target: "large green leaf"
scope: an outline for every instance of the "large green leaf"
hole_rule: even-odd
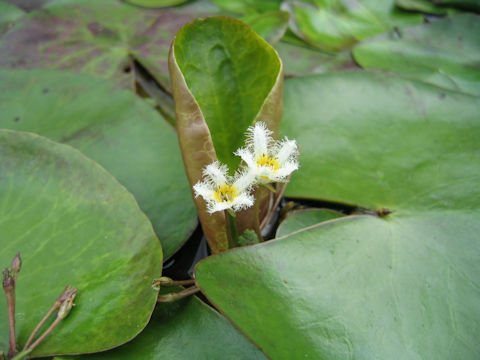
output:
[[[282,0],[264,0],[260,1],[256,0],[213,0],[213,2],[226,11],[243,14],[262,13],[262,12],[273,11],[279,10]]]
[[[132,65],[133,59],[141,63],[163,87],[169,88],[167,57],[170,44],[177,30],[184,24],[200,16],[215,13],[217,7],[201,1],[173,8],[147,10],[115,0],[83,0],[79,2],[75,0],[55,0],[46,5],[40,10],[33,12],[0,40],[0,66],[6,68],[37,68],[70,69],[113,80],[127,88],[134,89],[134,73]]]
[[[480,107],[477,98],[420,83],[365,73],[339,73],[308,78],[297,78],[287,81],[285,92],[285,113],[282,132],[297,140],[301,149],[301,169],[292,179],[287,191],[290,196],[317,198],[375,208],[390,208],[394,213],[382,218],[367,215],[347,217],[323,223],[314,228],[256,246],[234,250],[205,259],[197,266],[196,279],[209,298],[273,359],[303,358],[328,359],[416,358],[423,359],[479,358],[480,287],[479,240],[480,195],[477,184],[480,180],[480,122],[478,118]]]
[[[70,354],[104,350],[128,341],[142,330],[148,321],[156,301],[156,293],[150,288],[151,280],[162,272],[162,251],[151,224],[139,208],[133,196],[99,165],[71,147],[56,143],[34,134],[0,129],[0,264],[6,266],[17,251],[21,252],[23,266],[18,278],[16,318],[19,346],[23,345],[36,324],[44,315],[67,284],[78,288],[76,305],[70,314],[34,352],[36,356],[65,353]],[[7,313],[0,311],[0,346],[5,350],[8,339]],[[6,309],[5,296],[0,296],[0,309]]]
[[[54,140],[70,144],[101,164],[134,194],[141,207],[149,217],[161,241],[166,256],[170,256],[185,240],[196,226],[196,211],[190,195],[189,185],[185,176],[175,131],[149,106],[130,92],[126,90],[119,89],[111,83],[85,75],[49,70],[18,70],[14,71],[0,71],[0,127],[34,132],[48,137]]]
[[[336,211],[331,210],[327,209],[322,209],[312,208],[310,209],[306,209],[294,211],[293,213],[289,214],[287,218],[282,221],[278,227],[275,235],[277,238],[285,236],[308,227],[314,226],[322,222],[335,219],[336,219],[345,215]]]
[[[205,304],[196,297],[192,297],[175,303],[164,303],[158,305],[147,328],[135,339],[122,347],[98,354],[79,357],[72,357],[68,359],[106,360],[110,359],[127,360],[132,359],[157,360],[224,359],[232,358],[241,360],[266,359],[265,355],[250,342],[226,319],[217,312]],[[164,290],[176,290],[170,288]]]
[[[370,0],[366,1],[350,0],[335,0],[329,1],[317,0],[315,5],[310,4],[306,1],[287,1],[282,5],[282,9],[287,10],[291,13],[290,28],[295,34],[308,43],[318,48],[329,51],[336,51],[349,47],[359,41],[377,34],[385,32],[395,27],[416,24],[422,22],[422,16],[403,12],[395,8],[394,0]]]
[[[301,149],[300,158],[301,170],[295,173],[286,191],[287,197],[314,198],[359,205],[370,208],[409,209],[439,207],[450,208],[452,202],[461,199],[467,203],[475,204],[475,199],[471,198],[469,187],[475,188],[475,180],[478,170],[474,165],[478,150],[478,117],[480,106],[477,98],[421,83],[361,72],[355,73],[351,72],[290,79],[288,90],[285,96],[285,113],[282,125],[282,132],[297,140]],[[447,184],[463,183],[452,192]]]
[[[126,0],[126,2],[135,5],[147,7],[149,8],[164,7],[172,6],[181,4],[189,0]]]
[[[478,221],[479,211],[464,210],[393,218],[388,221],[368,216],[344,218],[292,236],[258,246],[231,251],[210,258],[197,266],[197,278],[209,297],[273,359],[297,359],[301,358],[324,359],[476,359],[480,354],[478,323],[480,319],[479,249],[477,235],[480,230]]]
[[[285,67],[285,75],[288,77],[312,74],[318,74],[340,70],[353,69],[358,69],[359,67],[354,61],[349,51],[341,52],[337,54],[331,54],[323,52],[317,49],[311,48],[307,46],[284,41],[283,40],[275,44],[275,48],[279,54]]]
[[[427,0],[395,0],[395,4],[400,8],[409,11],[418,11],[423,12],[429,14],[442,15],[447,14],[448,10],[449,9],[439,6],[432,2]]]
[[[250,26],[253,30],[271,44],[275,44],[282,38],[286,31],[288,26],[288,21],[290,16],[288,12],[282,11],[273,11],[265,13],[251,14],[239,19],[244,22]]]
[[[480,96],[480,16],[472,14],[460,14],[440,20],[413,27],[400,29],[400,38],[394,34],[385,34],[358,45],[353,52],[355,59],[362,67],[379,69],[391,71],[410,78],[414,78],[446,88],[473,94]]]
[[[186,170],[192,186],[201,179],[204,167],[218,159],[223,163],[228,165],[232,174],[239,165],[240,158],[232,154],[244,144],[246,129],[256,121],[261,120],[266,122],[271,130],[277,134],[282,111],[283,67],[277,53],[270,45],[245,24],[232,18],[220,17],[211,17],[185,25],[178,33],[173,43],[169,58],[169,66],[177,117],[176,124]],[[213,252],[218,252],[227,248],[228,244],[223,213],[207,214],[204,201],[197,197],[196,204],[202,226]]]

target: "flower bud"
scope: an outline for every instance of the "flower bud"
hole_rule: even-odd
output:
[[[11,264],[11,271],[14,278],[16,278],[17,274],[20,272],[22,265],[22,261],[20,256],[20,252],[18,252],[14,257]]]
[[[74,305],[73,302],[76,296],[77,289],[69,289],[68,292],[66,290],[66,298],[62,303],[60,306],[57,316],[57,318],[62,319],[66,318]]]
[[[152,283],[152,288],[157,291],[159,291],[161,287],[164,287],[173,286],[173,281],[171,278],[163,276],[157,279],[154,279]]]

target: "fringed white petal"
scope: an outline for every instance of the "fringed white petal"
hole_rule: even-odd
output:
[[[255,163],[254,155],[251,151],[246,148],[239,148],[234,154],[241,157],[242,160],[246,163],[248,167],[253,168],[256,166],[256,161]]]
[[[298,169],[298,162],[290,161],[285,163],[284,163],[280,169],[276,172],[274,176],[277,179],[273,181],[285,181],[288,176],[294,171]]]
[[[228,182],[229,179],[227,174],[228,170],[226,165],[222,164],[218,161],[216,161],[206,166],[203,172],[203,176],[207,178],[206,180],[210,182],[214,187],[218,187]]]
[[[195,194],[196,197],[201,196],[208,202],[209,201],[214,201],[214,197],[213,196],[214,192],[209,184],[201,181],[196,183],[193,187]]]
[[[255,184],[255,180],[256,176],[255,172],[248,168],[244,170],[235,174],[233,185],[237,190],[238,193],[241,193],[249,191]]]
[[[253,141],[251,145],[253,146],[253,151],[256,159],[265,154],[268,154],[268,148],[273,140],[271,136],[272,132],[269,130],[264,122],[257,122],[254,127],[252,131],[252,137]]]
[[[213,201],[214,202],[210,202],[206,205],[208,205],[207,209],[209,213],[213,213],[219,211],[223,211],[232,208],[232,203],[225,202],[221,202]]]
[[[254,198],[252,195],[245,193],[240,193],[234,200],[231,204],[234,211],[238,211],[246,209],[254,205]]]
[[[276,157],[280,163],[281,164],[285,163],[286,162],[297,154],[297,145],[295,140],[288,140],[288,138],[283,139],[278,145],[278,151],[276,155]]]

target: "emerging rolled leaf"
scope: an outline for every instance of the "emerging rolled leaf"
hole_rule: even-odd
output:
[[[185,25],[178,33],[171,47],[169,58],[169,67],[177,118],[177,130],[184,162],[189,180],[192,186],[201,179],[204,167],[217,160],[228,165],[232,173],[238,166],[241,160],[232,153],[243,144],[245,130],[256,121],[265,121],[276,136],[282,112],[283,66],[277,54],[273,48],[245,24],[237,20],[224,17],[210,17]],[[205,202],[201,199],[197,199],[196,204],[204,232],[214,253],[227,249],[228,244],[223,213],[207,214]],[[241,217],[239,228],[247,228],[251,217]]]

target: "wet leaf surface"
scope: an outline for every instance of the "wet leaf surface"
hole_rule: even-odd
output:
[[[291,15],[290,28],[297,36],[313,46],[326,51],[337,51],[347,48],[364,39],[390,30],[394,27],[401,27],[421,23],[423,19],[421,15],[404,12],[396,8],[393,0],[383,0],[355,1],[338,0],[326,2],[318,0],[314,4],[308,1],[285,1],[281,9],[289,11]]]
[[[480,255],[478,238],[480,206],[477,183],[480,179],[480,153],[478,148],[480,125],[478,120],[479,106],[477,98],[416,82],[365,73],[341,73],[287,80],[285,91],[285,114],[280,132],[298,140],[301,150],[301,170],[294,175],[286,191],[292,197],[310,197],[371,207],[391,209],[395,212],[383,218],[367,215],[351,216],[321,224],[308,230],[259,245],[230,251],[205,259],[197,265],[196,280],[209,298],[273,359],[304,358],[347,359],[394,358],[403,353],[406,358],[477,358],[480,354],[476,328],[479,321],[480,269],[477,259]]]
[[[181,246],[195,228],[196,224],[196,212],[190,193],[190,187],[185,175],[175,131],[161,116],[148,105],[129,91],[120,89],[112,83],[81,74],[70,73],[51,70],[24,70],[8,71],[2,70],[0,74],[0,127],[33,132],[46,136],[54,140],[72,145],[102,165],[118,179],[134,195],[140,206],[150,219],[162,243],[166,258]]]
[[[110,359],[129,360],[127,359],[160,360],[167,359],[171,360],[200,359],[222,359],[233,353],[235,359],[254,360],[266,359],[262,352],[250,342],[226,319],[217,312],[194,296],[175,303],[166,303],[158,305],[147,328],[136,338],[131,342],[116,349],[99,354],[76,357],[69,357],[68,360],[79,359],[99,360]],[[165,292],[182,290],[173,288],[164,288]],[[55,360],[67,360],[67,358],[58,358]]]
[[[363,43],[354,48],[353,53],[356,61],[363,67],[369,69],[379,69],[394,72],[407,77],[420,80],[437,85],[441,87],[476,95],[480,95],[480,16],[472,14],[458,14],[447,18],[416,26],[399,30],[400,38],[394,34],[385,34]]]
[[[278,238],[286,236],[305,228],[316,225],[322,222],[330,220],[339,218],[345,215],[336,211],[331,210],[327,209],[317,209],[313,208],[311,209],[297,210],[288,215],[288,217],[282,221],[277,229],[276,234],[276,238]]]
[[[215,7],[202,1],[171,8],[147,10],[115,0],[106,0],[100,1],[92,0],[74,1],[56,0],[50,2],[40,10],[31,13],[28,19],[0,39],[0,68],[39,68],[75,70],[103,78],[111,79],[129,89],[134,89],[132,62],[133,58],[140,62],[163,87],[169,89],[167,58],[169,46],[177,30],[184,24],[198,17],[215,13]]]
[[[156,301],[156,293],[151,289],[150,282],[162,272],[162,249],[149,221],[141,211],[132,195],[99,165],[71,147],[56,143],[34,134],[0,129],[0,263],[4,266],[8,265],[14,254],[20,251],[23,263],[18,279],[16,317],[18,343],[22,346],[37,323],[48,310],[67,284],[79,289],[75,307],[70,314],[34,352],[34,356],[101,351],[128,341],[141,331],[148,321]],[[6,353],[6,340],[8,336],[7,311],[0,311],[0,345]],[[0,296],[0,308],[6,309],[5,296]]]

